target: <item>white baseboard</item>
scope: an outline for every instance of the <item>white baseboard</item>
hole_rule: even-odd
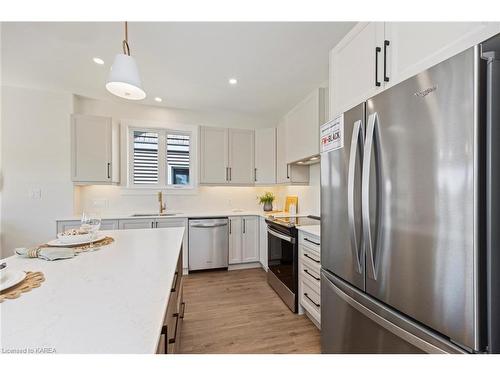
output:
[[[228,267],[228,271],[244,269],[257,268],[262,268],[262,266],[260,262],[253,262],[249,263],[246,263],[229,265]]]

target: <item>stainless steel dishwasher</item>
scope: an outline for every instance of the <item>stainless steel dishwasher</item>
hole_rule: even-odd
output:
[[[189,219],[189,258],[188,262],[190,271],[211,269],[218,268],[228,268],[228,262],[229,237],[228,224],[228,218],[206,218],[202,219]]]

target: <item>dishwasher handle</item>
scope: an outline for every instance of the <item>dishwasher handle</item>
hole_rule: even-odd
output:
[[[228,225],[226,221],[225,223],[218,223],[200,224],[190,224],[191,227],[198,228],[210,228],[226,226]]]

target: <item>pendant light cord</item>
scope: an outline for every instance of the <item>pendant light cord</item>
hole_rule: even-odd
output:
[[[126,55],[130,56],[130,50],[128,42],[128,23],[129,22],[125,21],[125,38],[122,43],[123,47],[123,51]]]

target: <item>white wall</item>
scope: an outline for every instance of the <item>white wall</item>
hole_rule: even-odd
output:
[[[301,213],[320,216],[320,164],[318,163],[310,166],[310,181],[308,186],[287,186],[283,187],[284,191],[280,194],[289,195],[298,195],[299,199],[298,206],[298,212]]]
[[[11,255],[12,249],[18,246],[32,246],[50,239],[55,233],[55,217],[73,214],[73,187],[70,174],[70,138],[69,115],[72,111],[72,94],[58,93],[29,89],[2,86],[2,110],[1,114],[2,124],[2,132],[1,147],[3,172],[2,211],[1,219],[3,256]],[[33,199],[30,194],[39,190],[41,197]]]

